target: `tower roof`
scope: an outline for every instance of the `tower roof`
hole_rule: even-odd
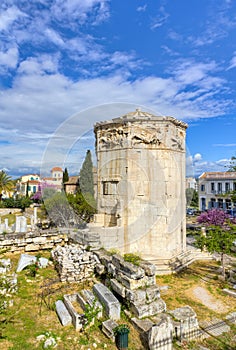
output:
[[[147,121],[154,121],[152,122],[159,121],[169,121],[178,126],[180,126],[186,129],[188,126],[187,124],[173,117],[169,116],[157,116],[149,112],[143,111],[139,108],[138,107],[135,111],[126,113],[125,115],[115,118],[114,118],[109,121],[98,122],[95,124],[95,128],[111,124],[118,123],[124,124],[124,123],[128,122]]]

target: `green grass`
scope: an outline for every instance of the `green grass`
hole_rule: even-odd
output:
[[[49,265],[47,268],[38,270],[35,278],[28,275],[27,268],[18,274],[18,290],[17,294],[13,296],[14,306],[8,309],[8,317],[12,317],[12,322],[7,323],[3,331],[4,338],[0,339],[0,350],[43,350],[43,341],[36,341],[36,337],[47,332],[52,332],[57,339],[57,350],[82,350],[93,349],[93,343],[97,343],[97,350],[103,349],[112,350],[117,350],[116,345],[109,340],[101,331],[101,320],[84,332],[76,332],[73,326],[62,327],[55,312],[55,301],[62,298],[64,294],[68,294],[76,292],[82,289],[91,289],[91,282],[86,281],[80,284],[69,284],[58,282],[58,276],[53,265]],[[208,273],[214,273],[216,264],[210,263],[205,264],[197,263],[179,274],[163,276],[157,277],[157,284],[161,286],[166,284],[170,287],[168,290],[161,292],[161,296],[167,305],[167,310],[172,310],[178,307],[188,305],[192,307],[197,314],[199,320],[216,317],[220,317],[224,318],[225,315],[216,313],[194,299],[190,293],[191,288],[201,285],[214,294],[215,298],[221,298],[221,300],[229,300],[229,297],[221,295],[221,282],[217,280],[207,282],[202,278]],[[212,350],[224,350],[224,344],[229,344],[236,347],[236,327],[232,327],[232,331],[220,337],[223,342],[212,338],[205,340],[201,343]],[[130,326],[129,343],[129,350],[145,350],[137,332],[132,326],[122,306],[121,319],[119,323],[126,323]],[[16,267],[20,256],[11,254],[14,271]],[[195,349],[195,342],[190,342],[187,346],[181,349]],[[42,252],[42,256],[49,258],[51,252]],[[235,311],[235,300],[232,301],[233,306],[227,313]]]

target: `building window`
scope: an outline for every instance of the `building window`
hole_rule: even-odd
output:
[[[218,193],[222,193],[222,183],[218,183]]]
[[[103,195],[116,195],[117,193],[117,186],[118,182],[116,181],[104,181],[103,184]]]
[[[33,193],[36,193],[36,186],[33,186]]]
[[[229,192],[230,190],[230,184],[231,183],[227,182],[225,184],[225,192]]]
[[[233,185],[233,191],[236,191],[236,182],[234,182]]]
[[[215,183],[213,181],[211,184],[211,192],[214,192],[215,190]]]
[[[211,198],[210,203],[210,209],[213,208],[217,207],[216,206],[216,199],[215,198]]]
[[[227,210],[231,209],[231,200],[230,199],[226,199],[225,201],[226,207],[226,209],[229,209]]]
[[[206,199],[205,198],[201,198],[201,210],[204,210],[202,211],[206,210]]]
[[[218,199],[218,208],[224,209],[223,208],[223,199]]]
[[[205,185],[203,183],[201,186],[201,191],[205,191]]]

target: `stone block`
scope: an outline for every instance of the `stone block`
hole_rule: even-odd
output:
[[[133,325],[134,325],[137,330],[141,333],[145,333],[149,331],[154,324],[151,320],[147,318],[142,320],[141,320],[135,317],[134,316],[131,320]]]
[[[21,254],[20,258],[18,262],[18,266],[17,267],[16,272],[20,272],[21,271],[26,267],[35,263],[37,259],[36,258],[36,257],[31,255],[25,254]]]
[[[118,254],[116,254],[112,256],[112,264],[118,269],[122,271],[122,273],[126,275],[130,278],[137,280],[143,278],[145,275],[144,270],[140,267],[133,264],[129,262],[124,261],[123,257]]]
[[[34,251],[36,251],[40,250],[40,245],[36,244],[29,244],[25,246],[25,252]]]
[[[110,281],[111,285],[111,287],[115,293],[116,292],[119,295],[124,298],[126,297],[126,288],[120,283],[115,279],[111,279]]]
[[[139,318],[141,318],[153,316],[157,314],[159,314],[165,311],[166,311],[166,305],[164,301],[160,298],[159,299],[149,304],[139,303],[131,303],[131,310],[134,314],[136,316]]]
[[[95,269],[96,273],[99,275],[101,275],[105,273],[105,269],[104,265],[103,265],[99,263],[100,264],[96,264]]]
[[[104,306],[107,316],[114,320],[116,320],[120,319],[120,304],[118,300],[106,286],[100,283],[98,283],[93,286],[93,290],[94,292],[97,296],[100,301]]]
[[[95,252],[96,255],[101,262],[106,268],[108,267],[108,263],[111,263],[112,259],[112,256],[107,254],[104,250],[99,250]]]
[[[117,272],[117,269],[112,263],[108,262],[107,267],[107,272],[113,276],[115,277]]]
[[[128,289],[132,290],[140,288],[143,288],[152,285],[154,285],[156,282],[155,276],[145,276],[142,278],[137,280],[129,278],[128,276],[119,271],[116,275],[117,280],[122,284]]]
[[[52,249],[54,247],[54,243],[50,242],[45,243],[43,246],[40,246],[40,249]]]
[[[148,334],[148,345],[150,350],[172,350],[173,348],[173,325],[170,319],[171,318],[166,317],[161,320],[158,324],[152,326],[149,331]]]
[[[152,276],[156,275],[156,267],[155,265],[150,263],[146,261],[141,261],[139,264],[139,265],[144,271],[147,276]]]
[[[226,294],[236,298],[236,292],[232,290],[230,290],[226,288],[222,290],[224,291],[222,292],[226,293]]]
[[[39,237],[34,237],[33,239],[33,243],[36,244],[44,244],[47,240],[47,238],[42,236],[37,236]]]
[[[114,342],[115,341],[114,328],[115,328],[119,325],[114,321],[115,320],[109,319],[103,322],[102,323],[102,330],[104,334]]]
[[[144,289],[131,290],[127,289],[126,290],[126,296],[125,296],[127,300],[133,303],[146,303],[146,293]]]
[[[39,259],[39,267],[42,268],[46,268],[48,264],[49,260],[47,258],[41,257]]]
[[[146,291],[146,299],[147,303],[153,302],[154,301],[158,299],[159,297],[160,299],[160,291],[158,286],[157,285],[153,285],[146,288],[145,293]]]
[[[86,309],[86,305],[93,306],[95,307],[93,308],[98,310],[98,313],[96,317],[99,319],[102,318],[103,314],[103,308],[102,304],[98,301],[92,291],[83,289],[85,290],[81,290],[80,293],[78,293],[77,297],[80,304],[84,310]]]
[[[181,307],[174,310],[169,311],[169,314],[174,317],[175,321],[175,334],[176,338],[181,340],[184,336],[185,339],[193,339],[200,336],[200,330],[196,314],[193,309],[189,306],[183,306],[185,307]]]
[[[84,315],[81,311],[81,313],[77,311],[73,304],[74,304],[78,303],[77,294],[72,294],[70,295],[66,294],[68,295],[64,295],[64,303],[67,309],[71,316],[72,320],[72,324],[74,325],[76,331],[77,329],[78,331],[82,329],[85,322]]]
[[[62,325],[65,326],[72,324],[72,318],[70,314],[62,300],[57,300],[55,304],[56,304],[56,311]]]

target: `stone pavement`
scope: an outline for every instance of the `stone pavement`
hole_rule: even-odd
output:
[[[230,326],[226,324],[227,323],[220,319],[215,318],[209,321],[204,321],[200,322],[200,328],[202,328],[204,332],[203,335],[203,337],[208,338],[206,337],[212,336],[216,336],[216,337],[222,334],[222,333],[229,332],[230,330]]]

